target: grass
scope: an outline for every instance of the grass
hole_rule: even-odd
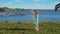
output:
[[[37,33],[34,29],[34,23],[30,22],[32,23],[29,22],[28,24],[28,22],[24,23],[20,22],[16,23],[18,22],[9,22],[5,21],[7,22],[1,22],[0,25],[0,34],[60,34],[60,23],[47,22],[45,22],[39,23],[39,31]]]

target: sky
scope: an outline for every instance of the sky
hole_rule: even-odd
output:
[[[0,0],[0,7],[4,7],[15,8],[19,8],[32,9],[54,9],[55,5],[60,2],[58,1],[60,0]]]

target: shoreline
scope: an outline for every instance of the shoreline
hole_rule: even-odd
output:
[[[15,22],[16,23],[20,23],[18,22],[23,23],[34,23],[32,22],[26,22],[14,21],[3,21],[3,23],[7,23],[5,22],[11,23]],[[47,21],[49,22],[38,22],[41,23],[60,23],[60,22],[53,22]],[[0,23],[2,23],[1,21]]]

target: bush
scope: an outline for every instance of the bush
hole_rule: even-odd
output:
[[[8,23],[8,21],[5,21],[5,23]]]
[[[19,24],[22,22],[19,22],[21,21],[17,22]]]

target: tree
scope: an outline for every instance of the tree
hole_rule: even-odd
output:
[[[58,9],[59,8],[60,8],[60,3],[58,3],[55,7],[55,13]],[[60,9],[59,9],[59,10],[60,10]]]

